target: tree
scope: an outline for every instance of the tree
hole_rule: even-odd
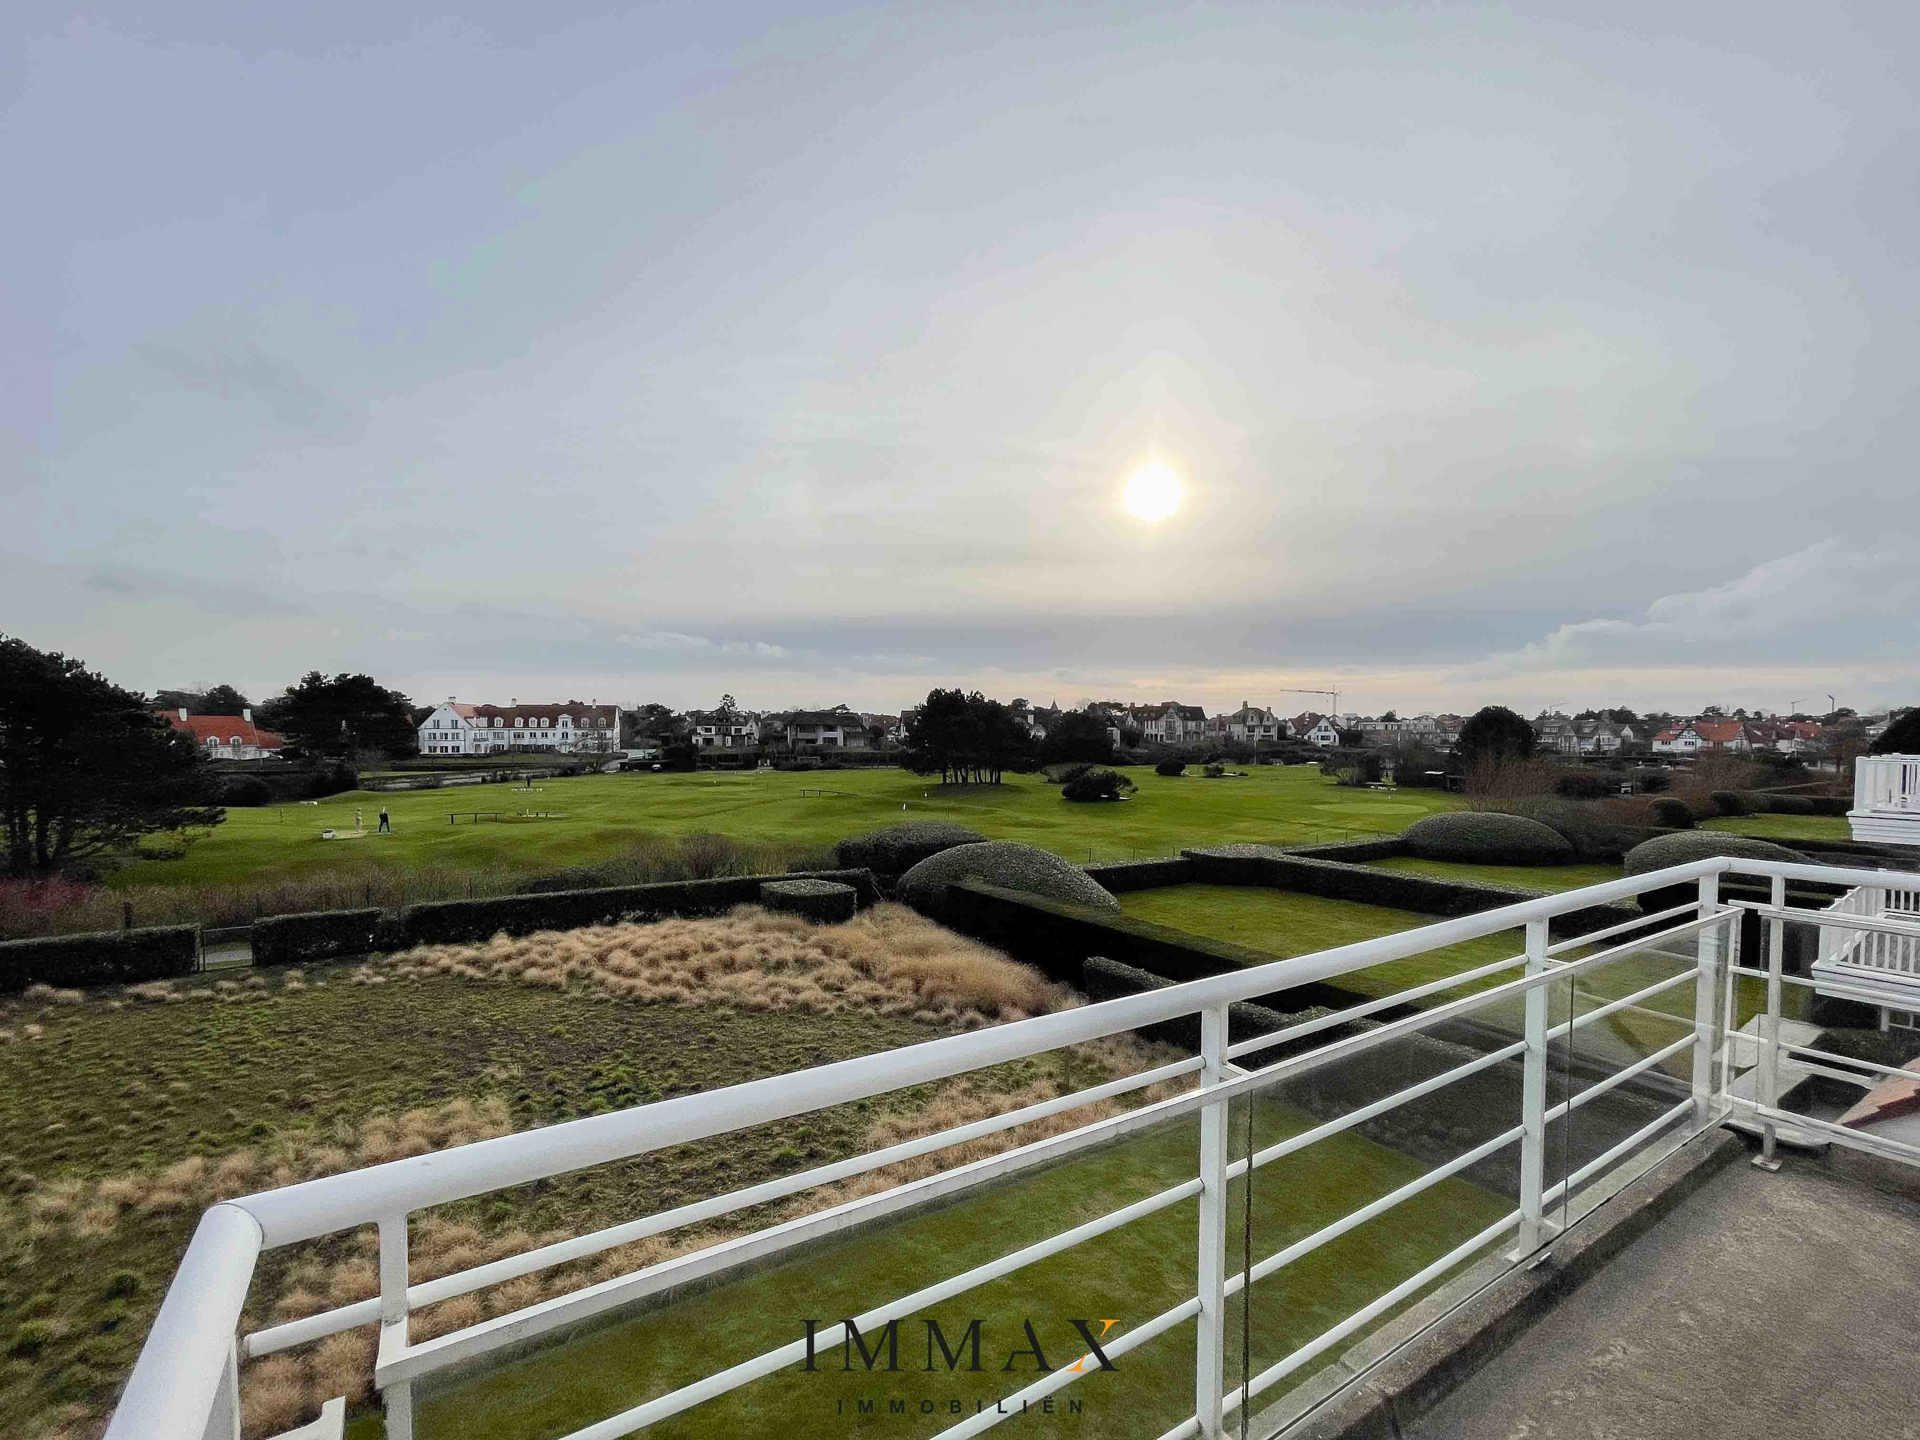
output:
[[[1023,768],[1032,762],[1032,737],[1006,704],[988,699],[978,692],[934,689],[916,711],[909,726],[904,764],[917,774],[940,773],[943,783],[1000,784],[1005,770]]]
[[[1114,746],[1108,722],[1101,716],[1086,710],[1065,711],[1051,726],[1040,746],[1040,759],[1047,764],[1072,761],[1108,764],[1114,760]]]
[[[0,812],[8,874],[46,874],[90,858],[127,851],[143,835],[218,824],[225,812],[207,803],[198,750],[190,737],[173,731],[143,697],[114,685],[76,659],[36,650],[15,638],[0,637]]]
[[[365,674],[338,674],[330,679],[316,671],[257,709],[258,722],[284,735],[290,746],[304,756],[351,758],[361,753],[410,754],[418,747],[411,702],[404,694],[381,686]]]
[[[1395,709],[1388,709],[1379,717],[1382,722],[1397,722],[1399,718]]]
[[[203,709],[196,712],[210,715],[235,716],[241,715],[249,706],[247,697],[231,685],[221,684],[210,689],[202,698]]]
[[[662,704],[651,702],[634,709],[621,711],[623,745],[630,747],[644,740],[652,739],[664,743],[682,733],[684,729],[672,708]]]
[[[1496,762],[1525,761],[1534,754],[1536,738],[1530,722],[1505,706],[1486,706],[1463,723],[1454,747],[1454,755],[1463,773],[1488,760]]]
[[[1870,754],[1909,754],[1920,753],[1920,708],[1911,708],[1891,722],[1879,738],[1873,742]]]

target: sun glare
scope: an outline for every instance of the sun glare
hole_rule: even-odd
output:
[[[1173,515],[1180,506],[1183,490],[1180,478],[1169,466],[1157,462],[1144,465],[1134,472],[1126,482],[1123,498],[1124,507],[1129,514],[1141,521],[1151,523],[1159,522]]]

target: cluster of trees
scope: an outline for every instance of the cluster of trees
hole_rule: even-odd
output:
[[[217,824],[225,813],[212,802],[193,741],[169,727],[144,696],[122,689],[70,656],[39,651],[17,639],[0,636],[0,840],[4,841],[6,871],[11,876],[43,875],[128,849],[143,836]]]
[[[417,750],[416,708],[404,693],[381,686],[368,675],[339,673],[330,678],[315,670],[255,710],[255,722],[284,736],[298,757],[348,760],[412,754]]]
[[[956,688],[932,690],[911,719],[903,759],[904,766],[918,774],[939,774],[944,784],[999,784],[1005,771],[1031,769],[1039,760],[1031,734],[1005,703]]]

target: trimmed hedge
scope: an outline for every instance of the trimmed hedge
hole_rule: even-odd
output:
[[[1157,775],[1170,778],[1178,777],[1183,775],[1188,763],[1177,759],[1166,759],[1157,762],[1154,768]]]
[[[1080,987],[1091,1001],[1103,1001],[1172,987],[1173,982],[1151,971],[1095,954],[1084,960]],[[1296,1012],[1283,1012],[1262,1004],[1239,1002],[1229,1005],[1228,1038],[1233,1044],[1336,1013],[1329,1007],[1319,1006]],[[1261,1065],[1356,1034],[1371,1026],[1368,1021],[1355,1021],[1270,1047],[1254,1065]],[[1145,1027],[1133,1033],[1197,1053],[1200,1046],[1200,1016],[1191,1015]]]
[[[401,911],[399,929],[404,945],[475,942],[500,933],[516,935],[667,916],[696,916],[722,913],[736,905],[758,903],[762,883],[795,878],[829,879],[854,886],[864,905],[877,900],[877,888],[871,872],[864,870],[831,870],[805,876],[759,875],[578,890],[539,895],[524,895],[414,904]]]
[[[1692,829],[1696,822],[1694,811],[1685,801],[1677,797],[1665,796],[1652,801],[1649,808],[1649,816],[1653,824],[1658,827],[1680,830]]]
[[[984,842],[986,836],[966,826],[946,821],[918,821],[899,824],[841,840],[834,847],[835,863],[844,868],[865,869],[890,880],[898,877],[923,860],[959,845]]]
[[[1113,895],[1082,870],[1048,851],[1017,842],[990,841],[956,847],[921,862],[901,877],[897,889],[898,897],[924,914],[940,919],[948,887],[962,881],[978,881],[989,885],[1115,913],[1120,907]]]
[[[1132,781],[1114,770],[1102,767],[1092,767],[1064,783],[1061,788],[1062,798],[1072,802],[1118,801],[1136,788]]]
[[[1714,831],[1682,831],[1652,838],[1633,848],[1625,858],[1626,874],[1634,876],[1677,865],[1720,856],[1735,858],[1795,862],[1803,862],[1808,858],[1802,853],[1768,841]],[[1689,882],[1645,892],[1637,898],[1642,908],[1649,913],[1684,903],[1695,887]],[[1767,887],[1760,882],[1755,893],[1764,899]],[[1743,929],[1743,945],[1747,943],[1747,932]]]
[[[37,982],[64,988],[136,983],[191,974],[197,966],[199,946],[197,926],[167,926],[0,942],[0,993],[18,992]]]
[[[760,903],[770,910],[798,915],[819,923],[839,923],[853,919],[858,909],[858,893],[853,886],[838,882],[815,879],[767,881],[759,889]]]
[[[1754,811],[1753,800],[1747,795],[1737,791],[1718,790],[1710,792],[1709,797],[1722,817],[1737,817],[1751,815]]]
[[[1086,874],[1111,893],[1118,894],[1186,883],[1192,880],[1192,862],[1184,857],[1103,863],[1085,867]]]
[[[252,953],[255,966],[303,963],[369,954],[376,948],[376,936],[384,913],[378,907],[270,916],[255,922],[252,931]]]
[[[1617,860],[1634,844],[1644,837],[1646,833],[1615,823],[1596,805],[1545,797],[1512,801],[1503,812],[1521,815],[1545,825],[1566,839],[1577,858],[1587,860]]]
[[[1558,864],[1572,860],[1575,851],[1563,835],[1534,819],[1496,812],[1453,812],[1426,816],[1401,833],[1408,851],[1421,858],[1492,864]]]

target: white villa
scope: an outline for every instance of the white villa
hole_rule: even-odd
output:
[[[417,733],[421,755],[478,755],[528,749],[573,753],[610,753],[617,747],[619,727],[617,706],[575,702],[510,702],[506,705],[461,703],[449,697],[422,722]]]
[[[277,758],[285,742],[280,734],[254,725],[251,708],[244,709],[239,716],[192,716],[184,706],[175,713],[166,713],[165,718],[173,730],[192,736],[208,759],[257,761]]]
[[[1216,715],[1209,723],[1216,737],[1237,743],[1256,744],[1274,743],[1289,736],[1291,732],[1287,721],[1272,710],[1253,706],[1245,700],[1237,710]]]

